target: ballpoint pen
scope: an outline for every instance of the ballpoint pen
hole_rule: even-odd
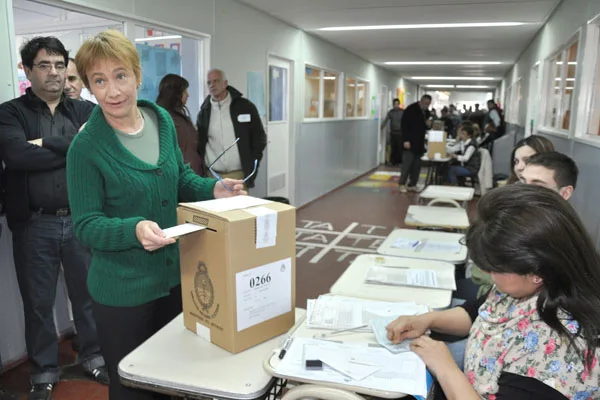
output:
[[[279,359],[283,359],[290,346],[293,341],[293,337],[291,336],[289,336],[284,343],[284,345],[283,345],[279,355]]]

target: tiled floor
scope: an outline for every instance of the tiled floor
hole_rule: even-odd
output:
[[[297,306],[305,308],[306,300],[328,292],[331,286],[357,255],[374,252],[385,237],[396,227],[404,227],[404,219],[408,206],[418,202],[418,194],[402,194],[398,191],[397,174],[393,171],[382,168],[375,174],[368,174],[297,211]],[[53,400],[101,400],[108,399],[107,388],[87,379],[77,367],[70,367],[65,370],[65,379],[58,384],[53,396]],[[0,376],[0,385],[25,397],[29,387],[28,380],[29,364],[24,364]],[[64,341],[60,347],[61,365],[68,365],[74,361],[75,355],[71,348],[71,341]],[[473,215],[475,201],[469,206],[469,215]]]

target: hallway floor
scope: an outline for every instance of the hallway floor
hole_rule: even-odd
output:
[[[355,257],[361,254],[374,253],[386,236],[396,227],[404,227],[404,219],[408,206],[418,202],[418,194],[403,194],[399,192],[397,183],[398,173],[382,167],[332,192],[297,211],[296,245],[297,249],[297,307],[305,307],[307,299],[326,293]],[[84,377],[81,367],[75,366],[64,368],[64,380],[57,385],[53,396],[53,400],[108,400],[108,389]],[[28,376],[29,365],[26,363],[0,376],[0,386],[17,393],[25,398],[29,389]],[[71,340],[61,342],[60,351],[61,365],[68,365],[75,361],[75,354],[71,349]],[[476,199],[469,205],[469,216],[473,217]]]

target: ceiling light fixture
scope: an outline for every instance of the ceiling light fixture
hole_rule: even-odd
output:
[[[150,41],[163,40],[180,39],[183,37],[179,35],[170,35],[168,36],[158,36],[152,37],[138,38],[134,39],[136,43],[137,42],[141,42]]]
[[[471,81],[471,80],[476,81],[494,81],[501,80],[501,78],[491,77],[444,77],[424,76],[412,76],[414,77],[410,77],[407,79],[416,80],[442,80]]]
[[[494,88],[493,86],[481,85],[456,85],[456,88],[465,89],[489,89]]]
[[[447,85],[439,84],[441,85],[431,84],[427,84],[429,85],[424,85],[424,87],[431,88],[453,88],[456,86],[454,85]]]
[[[316,29],[322,31],[348,31],[371,30],[387,30],[410,29],[432,29],[455,28],[470,28],[493,27],[509,27],[525,25],[523,22],[483,22],[481,23],[455,23],[433,24],[414,24],[392,25],[380,25],[358,26],[327,27]]]
[[[497,61],[390,61],[383,64],[390,65],[498,65],[503,64],[503,62]]]

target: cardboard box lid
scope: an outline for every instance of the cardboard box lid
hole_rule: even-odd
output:
[[[197,211],[208,214],[214,217],[230,222],[256,218],[256,216],[250,213],[243,211],[245,210],[258,207],[264,207],[277,212],[295,209],[293,207],[285,204],[262,199],[250,196],[236,196],[234,197],[197,202],[187,203],[180,203],[179,206],[190,211]]]

